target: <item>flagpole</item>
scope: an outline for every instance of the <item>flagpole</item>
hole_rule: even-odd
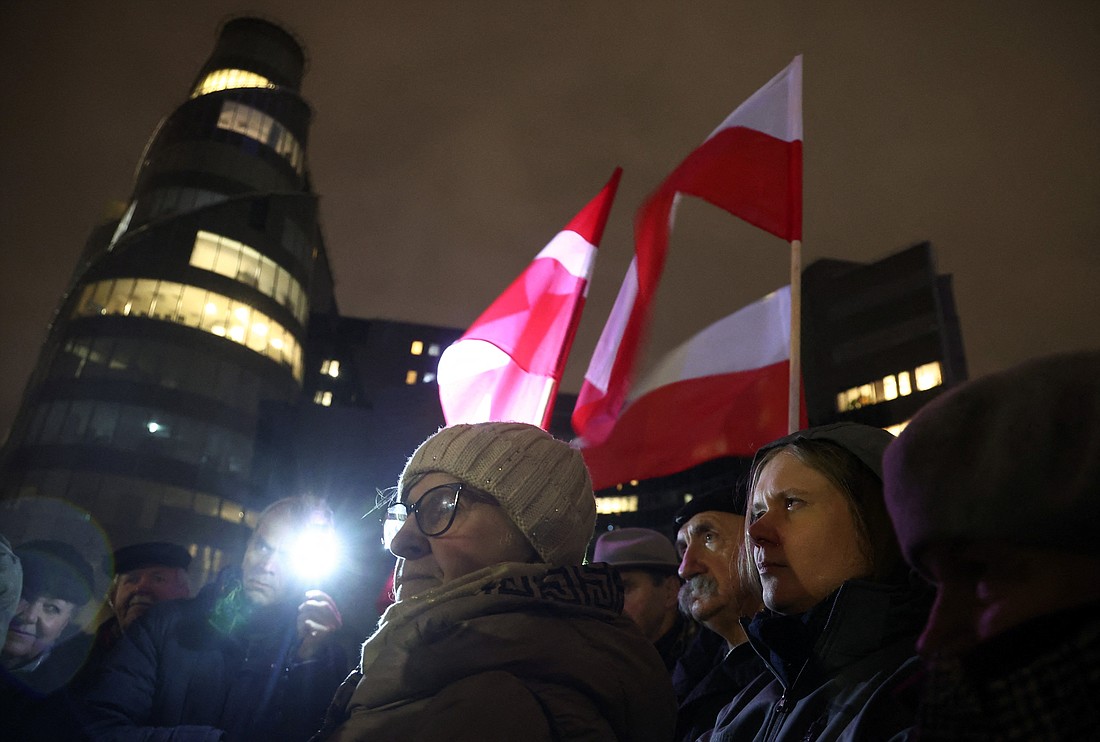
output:
[[[794,240],[790,242],[791,249],[790,304],[789,391],[788,398],[788,433],[795,433],[800,428],[800,385],[801,326],[801,240]]]

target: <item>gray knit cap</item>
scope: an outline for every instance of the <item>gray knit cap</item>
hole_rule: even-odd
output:
[[[1100,351],[1050,356],[969,382],[926,404],[886,452],[884,459],[886,502],[907,561],[919,568],[921,552],[933,541],[997,540],[1013,544],[1043,546],[1092,554],[1100,553]]]
[[[400,477],[398,488],[403,495],[411,478],[432,472],[444,472],[469,485],[493,496],[546,563],[556,566],[581,564],[594,531],[596,512],[591,480],[580,452],[534,425],[508,422],[488,422],[444,427],[419,446],[409,459]]]

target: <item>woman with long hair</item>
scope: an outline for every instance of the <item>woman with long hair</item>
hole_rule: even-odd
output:
[[[913,681],[920,668],[913,645],[930,607],[931,589],[908,571],[883,502],[881,455],[894,436],[880,429],[848,422],[807,429],[773,442],[757,451],[750,477],[744,557],[741,566],[744,579],[759,583],[766,609],[744,624],[750,641],[770,670],[751,682],[721,713],[710,739],[767,740],[888,739],[912,726],[919,697]]]

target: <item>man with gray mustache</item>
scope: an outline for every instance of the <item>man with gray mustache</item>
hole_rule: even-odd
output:
[[[679,701],[676,740],[694,740],[713,727],[719,711],[750,681],[766,669],[762,661],[749,645],[740,618],[755,615],[762,607],[759,586],[742,581],[736,568],[745,533],[745,492],[720,491],[696,497],[677,511],[674,521],[678,529],[676,544],[681,561],[678,572],[684,581],[679,593],[679,605],[682,612],[699,622],[708,630],[700,631],[694,643],[681,658],[673,674],[673,682]]]

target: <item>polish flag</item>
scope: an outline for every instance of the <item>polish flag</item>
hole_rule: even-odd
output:
[[[798,55],[791,64],[738,107],[722,124],[667,177],[639,209],[635,223],[635,255],[585,376],[571,422],[582,446],[597,445],[608,438],[626,401],[638,355],[648,326],[651,306],[663,269],[675,207],[681,193],[696,196],[786,241],[802,239],[802,122],[801,118],[802,58]]]
[[[547,427],[554,398],[584,305],[597,249],[607,221],[622,172],[619,167],[600,193],[537,255],[532,263],[472,325],[462,337],[443,352],[438,363],[437,378],[441,404],[447,424],[493,421],[519,421]]]
[[[670,353],[634,387],[609,437],[601,444],[581,449],[597,490],[625,481],[671,475],[713,459],[730,456],[751,457],[759,447],[786,434],[790,319],[790,287],[784,287],[710,326]]]

